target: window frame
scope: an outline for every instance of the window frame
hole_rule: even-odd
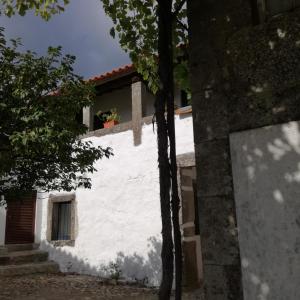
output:
[[[74,246],[75,244],[75,233],[76,215],[75,213],[76,209],[75,194],[70,194],[56,195],[50,194],[49,196],[48,205],[48,209],[47,214],[48,212],[47,221],[47,230],[46,237],[47,241],[53,245],[58,247],[65,246]],[[59,203],[61,202],[71,202],[71,210],[70,231],[70,240],[52,240],[53,217],[53,208],[55,203]]]

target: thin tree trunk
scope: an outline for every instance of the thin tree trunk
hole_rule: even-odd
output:
[[[158,41],[159,67],[160,90],[157,96],[157,105],[161,111],[156,111],[158,124],[161,118],[163,119],[167,132],[162,132],[167,135],[167,144],[169,140],[170,154],[166,153],[167,157],[168,173],[169,195],[171,189],[172,201],[172,217],[175,251],[175,281],[176,289],[175,300],[181,300],[182,263],[181,235],[179,221],[179,213],[180,203],[178,193],[177,173],[176,152],[175,133],[174,110],[174,89],[173,66],[173,53],[172,30],[173,19],[172,14],[172,0],[158,0],[158,7],[159,36]],[[160,291],[160,299],[166,300],[170,298],[173,279],[173,274],[166,274],[166,269],[164,269],[164,253],[162,253],[163,267],[163,276]],[[170,247],[171,241],[164,239],[164,222],[167,222],[168,233],[169,235],[169,226],[171,226],[171,239],[172,237],[172,226],[170,213],[170,220],[164,220],[163,210],[162,209],[163,229],[163,246]],[[165,108],[167,104],[167,124],[165,118]],[[170,267],[170,261],[168,261],[168,267]],[[157,113],[160,113],[159,119]],[[169,209],[171,209],[169,201]],[[173,249],[173,239],[172,241],[172,247]],[[173,268],[173,260],[172,262],[172,270]]]
[[[174,266],[172,227],[171,207],[170,196],[171,181],[168,148],[168,129],[165,114],[165,109],[169,95],[168,94],[168,88],[170,84],[170,76],[168,68],[169,61],[168,54],[168,49],[165,48],[165,42],[168,38],[168,19],[165,14],[167,6],[166,7],[166,2],[173,2],[169,0],[160,0],[158,3],[158,22],[159,34],[158,43],[159,63],[158,74],[159,72],[160,88],[156,97],[155,109],[157,125],[158,141],[158,156],[160,179],[161,214],[162,220],[162,251],[161,255],[162,259],[162,279],[159,292],[159,300],[166,300],[170,299],[171,292],[173,281],[173,276]]]
[[[161,212],[162,224],[162,250],[161,254],[162,262],[162,279],[159,294],[159,300],[165,300],[170,299],[171,290],[172,288],[174,267],[173,266],[173,248],[172,227],[170,195],[170,188],[171,184],[170,177],[170,170],[168,152],[168,145],[167,126],[165,116],[165,101],[164,103],[165,96],[163,92],[159,91],[156,97],[156,115],[158,142],[158,155],[159,171]]]
[[[182,290],[182,252],[181,235],[179,219],[180,202],[178,192],[177,172],[176,149],[175,129],[174,114],[174,101],[169,103],[168,104],[168,126],[170,146],[170,164],[172,180],[171,182],[172,186],[171,190],[172,210],[173,236],[174,234],[175,259],[175,289],[176,287],[175,298],[177,300],[181,300]]]
[[[179,219],[180,202],[178,192],[177,171],[176,148],[175,122],[174,119],[174,94],[173,61],[173,57],[172,26],[173,22],[172,9],[172,1],[170,1],[166,14],[166,18],[168,18],[168,27],[164,29],[168,31],[168,38],[165,42],[165,51],[168,51],[168,56],[164,59],[168,59],[166,68],[168,67],[169,82],[166,88],[168,90],[167,107],[167,120],[169,140],[170,154],[171,187],[172,215],[173,230],[175,254],[175,300],[181,300],[182,290],[182,250],[181,235]]]

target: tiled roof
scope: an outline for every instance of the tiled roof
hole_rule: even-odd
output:
[[[112,71],[101,74],[102,75],[95,76],[86,80],[86,82],[94,82],[98,84],[100,84],[103,82],[107,82],[120,77],[123,75],[134,73],[136,70],[132,63],[131,64],[125,65],[119,68],[113,69]],[[59,88],[58,90],[51,92],[47,95],[51,96],[55,96],[59,95]]]
[[[109,81],[124,75],[132,73],[136,71],[134,66],[132,65],[134,64],[130,64],[114,69],[111,71],[88,79],[87,81],[90,82],[95,82],[100,83],[103,81]]]

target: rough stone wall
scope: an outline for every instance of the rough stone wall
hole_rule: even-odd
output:
[[[230,38],[228,45],[228,60],[231,68],[230,72],[232,84],[231,96],[228,102],[229,112],[229,130],[232,132],[286,122],[300,119],[299,99],[300,97],[300,82],[299,78],[300,70],[300,32],[298,28],[300,20],[300,10],[284,14],[271,19],[267,22],[255,27],[249,27],[245,28]]]
[[[197,190],[199,206],[200,232],[202,247],[205,297],[209,299],[242,299],[241,276],[238,237],[236,227],[235,203],[233,193],[229,139],[229,134],[232,132],[300,119],[298,80],[299,68],[299,14],[295,12],[276,17],[256,27],[251,27],[248,1],[201,1],[189,0],[188,5],[188,14],[190,30],[190,62],[195,148],[197,171]]]
[[[226,63],[227,58],[226,45],[229,38],[241,28],[249,24],[251,19],[247,1],[227,1],[223,0],[207,1],[196,1],[190,0],[188,4],[190,35],[190,61],[194,130],[195,150],[197,170],[197,193],[199,209],[200,237],[201,237],[204,281],[205,297],[212,300],[227,299],[237,300],[242,298],[239,250],[237,233],[230,161],[228,116],[226,99],[229,92],[229,73]]]

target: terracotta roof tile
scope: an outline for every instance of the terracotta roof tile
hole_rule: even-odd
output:
[[[99,82],[109,80],[124,74],[134,72],[135,70],[135,66],[134,68],[133,64],[129,64],[118,68],[114,69],[109,72],[107,72],[103,74],[95,76],[86,80],[89,82]]]

